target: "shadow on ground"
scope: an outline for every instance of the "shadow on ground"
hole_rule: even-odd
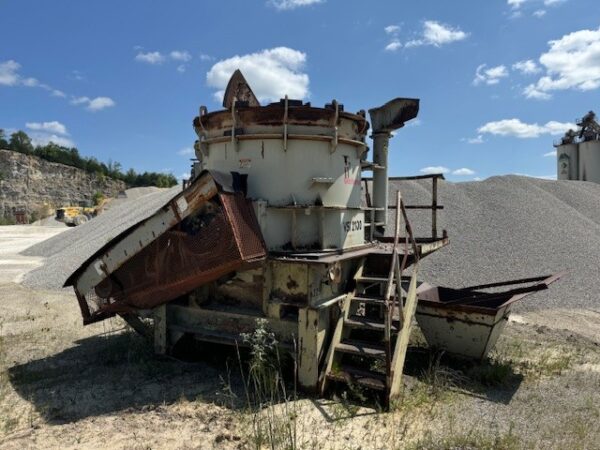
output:
[[[235,349],[211,344],[202,347],[195,362],[153,356],[151,345],[132,331],[113,335],[90,337],[79,341],[72,347],[54,355],[9,368],[10,381],[19,395],[33,403],[42,416],[51,423],[65,423],[77,421],[87,417],[127,410],[150,410],[162,404],[169,404],[182,400],[193,401],[199,399],[204,401],[220,403],[235,408],[244,394]]]
[[[40,414],[50,423],[69,423],[88,417],[123,411],[148,411],[165,404],[171,404],[182,400],[212,402],[234,409],[244,408],[244,390],[237,350],[229,346],[184,342],[185,353],[178,352],[179,359],[158,357],[153,354],[151,345],[133,331],[105,336],[95,336],[78,341],[74,346],[54,355],[9,368],[10,381],[19,395],[33,403]],[[454,359],[423,349],[408,352],[405,370],[407,380],[413,377],[435,389],[452,389],[490,401],[507,404],[518,389],[522,379],[511,367],[485,362],[476,364]]]

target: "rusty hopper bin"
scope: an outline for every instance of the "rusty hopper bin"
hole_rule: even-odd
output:
[[[462,357],[484,359],[494,347],[507,321],[513,304],[534,292],[547,289],[550,284],[558,280],[564,273],[554,275],[475,286],[462,289],[454,289],[434,286],[424,283],[418,288],[417,293],[419,301],[416,313],[416,318],[429,346]],[[516,285],[525,286],[502,291],[489,292],[490,289]]]

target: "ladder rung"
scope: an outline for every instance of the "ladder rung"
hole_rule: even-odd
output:
[[[353,354],[362,356],[379,357],[385,357],[385,348],[374,343],[349,340],[337,344],[336,350],[345,353]]]
[[[383,331],[385,330],[385,323],[376,321],[375,320],[358,316],[352,316],[346,319],[344,323],[352,328],[359,328],[372,330]],[[391,330],[395,332],[398,330],[398,325],[393,323],[391,326]]]
[[[360,276],[355,278],[356,281],[362,283],[386,283],[387,285],[388,279],[389,278],[370,276]]]
[[[369,371],[347,366],[342,366],[341,370],[328,373],[327,376],[330,380],[345,382],[351,381],[371,389],[380,390],[385,390],[386,386],[386,379],[384,374]]]
[[[378,304],[385,305],[385,300],[383,296],[378,297],[370,296],[366,297],[364,296],[358,295],[351,298],[352,301],[367,303],[374,304]]]

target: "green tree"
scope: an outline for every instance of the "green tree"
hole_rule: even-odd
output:
[[[11,135],[9,145],[9,149],[20,153],[29,154],[33,153],[33,146],[29,137],[25,132],[21,131],[17,131]]]
[[[9,145],[8,141],[6,139],[5,131],[2,129],[0,129],[0,149],[8,149]]]

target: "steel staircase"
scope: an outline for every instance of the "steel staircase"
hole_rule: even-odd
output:
[[[321,395],[325,394],[331,382],[337,382],[381,392],[386,406],[400,395],[402,386],[402,373],[417,301],[416,295],[419,254],[400,194],[398,192],[396,214],[396,230],[392,252],[370,254],[361,261],[354,277],[354,288],[345,298],[326,358],[320,381]],[[401,215],[404,222],[405,237],[399,238]],[[411,276],[403,276],[403,272],[411,266]]]

